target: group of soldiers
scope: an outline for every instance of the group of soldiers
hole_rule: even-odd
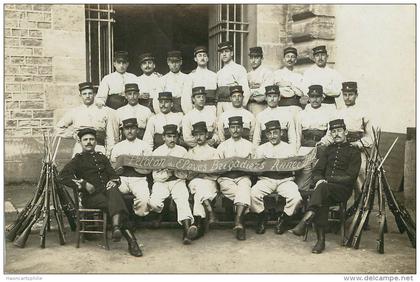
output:
[[[161,215],[165,199],[171,196],[176,205],[178,223],[183,226],[183,243],[188,244],[200,237],[217,220],[212,203],[219,190],[223,196],[233,201],[235,209],[234,234],[238,240],[246,240],[244,215],[250,211],[258,214],[256,233],[265,233],[266,216],[263,197],[275,192],[287,200],[274,231],[280,235],[288,229],[290,218],[302,205],[301,191],[312,191],[303,219],[290,231],[296,235],[302,235],[307,224],[314,222],[317,230],[317,242],[312,251],[319,254],[325,249],[325,227],[328,221],[328,205],[347,200],[351,196],[354,186],[359,187],[363,180],[365,158],[363,152],[371,146],[370,121],[356,103],[358,92],[356,82],[343,82],[339,73],[327,66],[328,53],[325,46],[318,46],[312,49],[315,64],[307,69],[302,75],[294,70],[298,55],[297,49],[290,47],[284,48],[284,68],[273,72],[262,65],[263,53],[261,46],[250,48],[249,55],[252,70],[247,73],[244,67],[234,62],[232,42],[221,42],[217,47],[224,66],[216,73],[207,69],[208,55],[206,47],[200,46],[194,49],[194,59],[198,67],[188,75],[181,72],[182,56],[181,51],[170,51],[167,55],[168,73],[162,76],[155,71],[155,59],[151,53],[141,54],[139,62],[143,74],[138,77],[126,71],[129,65],[127,52],[116,52],[114,59],[115,71],[102,79],[96,94],[91,82],[79,83],[79,89],[82,105],[69,111],[58,123],[56,128],[59,135],[65,136],[71,126],[70,134],[75,137],[74,158],[61,170],[59,180],[66,185],[80,190],[84,207],[106,208],[112,218],[112,240],[119,241],[123,236],[127,239],[130,255],[141,256],[142,252],[126,223],[128,211],[121,194],[130,193],[134,195],[133,209],[136,215],[145,216],[151,212]],[[230,158],[285,158],[305,154],[318,147],[317,160],[301,170],[288,172],[265,171],[253,177],[244,171],[228,171],[222,174],[192,173],[164,168],[152,171],[125,166],[117,169],[115,160],[122,155],[147,156],[168,156],[198,160],[208,160]],[[190,193],[195,197],[192,211],[189,202]]]

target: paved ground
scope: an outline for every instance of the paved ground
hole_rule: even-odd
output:
[[[247,230],[247,239],[244,243],[234,239],[230,227],[223,227],[213,230],[201,239],[188,246],[181,245],[181,229],[168,227],[157,230],[145,229],[136,230],[136,234],[144,245],[143,249],[144,257],[134,258],[128,254],[126,242],[111,243],[111,251],[106,251],[100,245],[102,240],[88,241],[83,244],[80,249],[76,249],[74,234],[67,228],[67,244],[60,247],[54,229],[47,235],[47,247],[43,249],[39,248],[39,232],[33,231],[24,249],[16,248],[9,242],[5,242],[4,270],[6,274],[65,273],[341,273],[374,273],[411,274],[416,272],[416,250],[412,248],[406,235],[397,233],[392,215],[389,212],[389,233],[385,235],[385,254],[381,255],[376,252],[376,236],[377,226],[374,213],[370,220],[372,230],[364,232],[359,251],[339,246],[339,235],[327,233],[327,248],[324,254],[318,255],[310,254],[316,236],[311,232],[309,241],[305,242],[291,234],[277,235],[270,229],[263,235],[256,235],[251,226]],[[5,199],[18,208],[33,195],[16,186],[5,188]],[[9,213],[6,217],[6,224],[15,216]]]

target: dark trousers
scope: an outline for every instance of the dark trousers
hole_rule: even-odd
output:
[[[335,204],[347,201],[350,197],[352,193],[353,187],[351,186],[346,186],[338,184],[328,183],[323,183],[318,185],[312,194],[308,206],[308,210],[313,210],[315,213],[314,223],[321,227],[326,227],[328,223],[328,215],[329,207]]]
[[[117,187],[110,189],[105,191],[101,193],[95,193],[91,195],[83,195],[82,200],[83,207],[88,208],[93,208],[102,209],[107,211],[111,217],[117,214],[121,214],[125,218],[128,214],[128,210],[126,206],[125,202],[121,193]]]

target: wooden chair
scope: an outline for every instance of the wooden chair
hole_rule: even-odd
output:
[[[74,189],[74,195],[76,206],[76,248],[79,248],[80,244],[80,241],[84,242],[84,234],[102,234],[103,241],[103,245],[107,251],[109,248],[107,229],[108,217],[107,212],[100,209],[94,209],[84,208],[81,203],[81,193]]]

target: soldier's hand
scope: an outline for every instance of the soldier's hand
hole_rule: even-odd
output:
[[[108,190],[113,188],[117,186],[117,184],[113,181],[108,181],[108,183],[106,185],[106,189]]]
[[[101,108],[106,104],[101,100],[95,100],[95,103],[97,107]]]
[[[85,187],[86,191],[90,194],[94,193],[96,189],[95,188],[91,183],[87,182],[86,181]]]

